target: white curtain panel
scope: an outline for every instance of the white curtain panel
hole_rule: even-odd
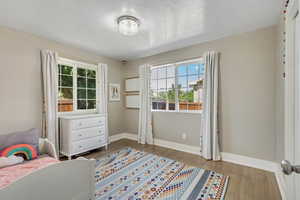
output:
[[[105,123],[106,128],[105,129],[105,133],[108,139],[108,116],[107,118],[108,112],[108,66],[105,64],[99,63],[98,66],[98,70],[97,77],[98,75],[98,80],[100,80],[99,89],[99,102],[97,102],[98,112],[98,113],[106,115],[105,120],[106,120]]]
[[[58,110],[57,101],[57,61],[58,57],[57,53],[49,50],[42,50],[41,53],[42,80],[43,88],[43,107],[42,126],[43,128],[42,133],[42,137],[47,138],[54,144],[57,152],[59,152],[59,143],[58,122],[58,118],[57,114]]]
[[[140,92],[140,100],[139,119],[138,138],[138,142],[142,144],[153,144],[152,122],[151,105],[150,85],[151,71],[151,65],[147,64],[139,66]]]
[[[205,69],[204,90],[204,106],[202,116],[202,129],[201,131],[202,135],[201,142],[202,152],[202,156],[207,159],[214,160],[221,160],[220,153],[219,137],[218,114],[218,104],[219,86],[218,88],[219,82],[219,53],[215,52],[208,52],[204,54]]]

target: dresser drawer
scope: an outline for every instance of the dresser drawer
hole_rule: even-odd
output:
[[[76,141],[81,140],[92,137],[100,136],[104,136],[105,134],[105,129],[102,127],[96,127],[94,128],[88,128],[76,130],[73,130],[71,134],[72,135],[71,138],[72,136],[72,141]]]
[[[72,153],[80,153],[85,151],[90,150],[101,147],[102,145],[106,143],[105,138],[105,136],[96,136],[98,137],[94,137],[83,140],[77,141],[72,143]]]
[[[100,127],[105,125],[105,117],[98,117],[96,118],[90,118],[74,120],[72,122],[72,129],[74,130],[86,128],[95,127]]]

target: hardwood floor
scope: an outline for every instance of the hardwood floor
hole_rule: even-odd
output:
[[[219,162],[207,161],[199,156],[183,152],[165,148],[153,145],[143,145],[131,140],[124,139],[111,143],[107,151],[104,150],[94,151],[84,157],[91,158],[98,158],[106,154],[128,146],[136,149],[141,150],[183,162],[190,165],[205,169],[212,170],[225,175],[230,176],[229,183],[226,195],[226,200],[277,200],[281,199],[280,193],[278,187],[274,174],[266,171],[248,167],[243,166],[221,161]]]

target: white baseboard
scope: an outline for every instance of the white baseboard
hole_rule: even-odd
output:
[[[280,165],[274,162],[245,156],[225,152],[221,152],[222,160],[224,161],[233,163],[245,166],[251,167],[268,171],[275,173],[275,175],[277,182],[279,186],[280,192],[283,200],[286,200],[284,175],[281,171]],[[160,139],[154,139],[154,145],[181,151],[198,155],[200,155],[200,147],[183,144],[178,143]],[[110,142],[113,142],[122,139],[128,139],[137,141],[137,134],[129,133],[119,133],[121,134],[114,135],[109,138]]]
[[[154,139],[154,145],[160,146],[163,147],[168,148],[185,152],[193,154],[200,155],[200,147],[194,146],[183,144],[178,143],[160,139]]]
[[[183,144],[178,143],[160,139],[154,139],[154,145],[181,151],[189,153],[194,154],[200,155],[200,147]],[[110,142],[113,142],[122,139],[128,139],[132,140],[137,141],[137,134],[129,133],[119,133],[121,134],[114,135],[110,137]]]
[[[109,136],[109,143],[117,141],[123,139],[125,139],[124,135],[122,134],[124,133],[120,133],[115,135]]]
[[[259,159],[254,158],[235,154],[224,152],[221,153],[222,159],[224,161],[246,166],[260,169],[268,171],[275,172],[277,169],[277,165],[275,162]]]
[[[138,139],[137,138],[137,134],[129,133],[123,133],[124,138],[131,140],[137,141]]]
[[[109,137],[109,143],[120,140],[121,139],[128,139],[132,140],[137,141],[137,136],[136,134],[128,133],[120,133]]]

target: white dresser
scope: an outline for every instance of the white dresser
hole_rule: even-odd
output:
[[[71,156],[92,150],[98,148],[105,146],[107,149],[108,141],[108,137],[106,123],[106,116],[99,114],[90,114],[86,115],[80,115],[64,116],[60,117],[60,152],[71,160]]]

